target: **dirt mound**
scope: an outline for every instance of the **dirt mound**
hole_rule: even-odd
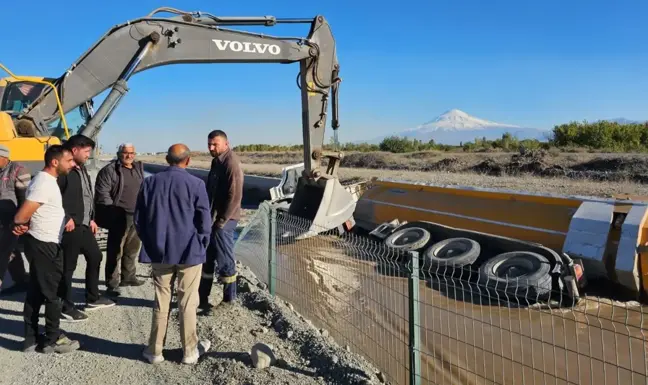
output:
[[[470,171],[482,174],[490,175],[495,176],[499,176],[503,175],[504,171],[504,167],[491,158],[489,158],[473,166],[469,167],[466,171]]]
[[[402,170],[412,169],[412,165],[393,155],[386,153],[370,152],[372,153],[354,153],[348,154],[341,160],[340,167],[357,168],[383,169]]]
[[[599,158],[571,166],[553,163],[548,152],[541,150],[531,150],[521,149],[519,154],[512,155],[509,162],[499,162],[491,158],[485,160],[463,170],[494,176],[515,176],[528,175],[546,177],[565,177],[571,179],[586,179],[598,181],[607,181],[614,182],[631,181],[639,183],[648,183],[648,160],[640,158]]]
[[[463,161],[462,163],[456,156],[451,158],[445,158],[437,162],[428,165],[423,168],[424,171],[456,171],[460,170],[464,165]]]
[[[596,158],[589,161],[578,164],[571,167],[574,171],[590,171],[613,172],[642,173],[648,173],[648,159],[639,157],[627,158],[615,157],[617,158]]]

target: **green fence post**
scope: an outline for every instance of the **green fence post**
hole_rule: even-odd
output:
[[[415,251],[409,252],[411,260],[411,273],[408,280],[409,308],[409,342],[410,364],[410,385],[421,385],[421,379],[420,334],[420,313],[419,290],[419,254]]]
[[[270,293],[273,297],[275,295],[276,269],[276,226],[277,222],[276,217],[276,209],[269,207],[268,236],[268,285]]]

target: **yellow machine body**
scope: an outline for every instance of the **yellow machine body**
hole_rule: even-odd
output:
[[[61,138],[54,135],[28,135],[22,134],[16,129],[15,118],[27,104],[31,103],[40,93],[43,87],[53,87],[53,79],[35,76],[16,76],[5,67],[0,64],[1,68],[11,75],[0,80],[0,143],[9,148],[11,155],[11,160],[22,163],[33,172],[43,167],[44,153],[50,145],[61,144]],[[60,123],[63,127],[64,138],[69,137],[69,133],[64,115],[61,115]],[[58,100],[58,94],[55,88],[55,92]]]

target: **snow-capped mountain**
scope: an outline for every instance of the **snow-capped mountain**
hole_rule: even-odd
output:
[[[407,138],[416,139],[426,142],[432,139],[438,144],[457,145],[461,143],[471,142],[478,138],[484,137],[488,140],[492,140],[501,138],[503,134],[507,132],[515,136],[519,139],[531,139],[546,140],[551,131],[532,128],[523,127],[515,125],[500,123],[474,117],[458,109],[453,109],[444,113],[433,120],[413,128],[374,139],[370,143],[378,143],[388,136],[394,135]]]
[[[418,132],[445,131],[456,131],[479,130],[496,127],[505,127],[513,129],[518,129],[522,127],[514,125],[498,123],[474,117],[458,109],[452,109],[439,116],[435,119],[419,126],[405,131],[405,132],[409,132],[413,131]]]

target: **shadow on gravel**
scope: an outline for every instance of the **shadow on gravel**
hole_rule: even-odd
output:
[[[110,298],[116,302],[118,306],[128,306],[135,307],[152,308],[154,304],[153,300],[128,297],[123,295],[118,297]],[[82,308],[85,306],[85,289],[81,288],[73,287],[72,297],[74,302]],[[15,293],[17,294],[7,295],[0,297],[1,300],[24,303],[25,297],[25,293]]]
[[[0,347],[8,350],[17,351],[22,351],[22,341],[24,334],[24,325],[22,321],[11,320],[0,316],[0,334],[8,335],[12,335],[18,337],[18,341],[14,340],[8,339],[0,335]]]
[[[84,351],[103,355],[124,358],[139,361],[143,361],[142,355],[141,353],[145,346],[141,344],[126,343],[116,342],[79,333],[72,332],[63,331],[69,338],[80,341],[80,351]]]

